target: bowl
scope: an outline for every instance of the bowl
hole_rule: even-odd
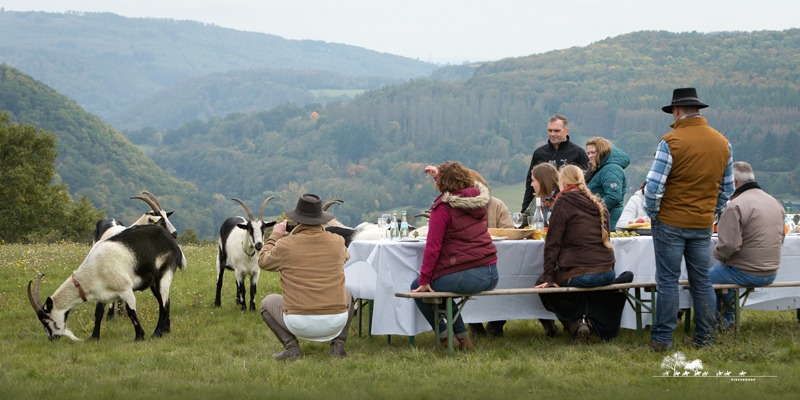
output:
[[[526,238],[530,238],[534,233],[534,229],[511,229],[489,228],[488,230],[490,235],[494,238],[499,237],[506,237],[510,240],[518,240]]]

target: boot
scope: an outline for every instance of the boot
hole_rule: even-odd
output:
[[[474,346],[470,338],[471,337],[466,337],[462,338],[457,340],[459,340],[459,344],[458,346],[459,350],[471,350],[475,347]]]
[[[348,293],[349,305],[347,316],[347,321],[344,327],[338,336],[331,341],[330,348],[330,355],[336,358],[344,358],[349,356],[349,354],[344,347],[353,317],[354,313],[354,304],[351,298],[353,296]]]
[[[487,330],[484,327],[482,323],[469,323],[468,325],[471,335],[477,339],[482,338],[487,336],[488,334]]]
[[[271,330],[283,345],[284,349],[283,351],[272,355],[273,358],[277,360],[293,360],[298,359],[302,356],[297,339],[293,334],[279,325],[269,313],[265,312],[263,314],[265,322]]]
[[[551,338],[557,335],[558,331],[558,329],[556,325],[553,320],[545,319],[539,319],[540,322],[544,328],[546,336]]]

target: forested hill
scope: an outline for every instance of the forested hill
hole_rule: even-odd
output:
[[[430,74],[436,66],[425,62],[348,45],[307,40],[289,40],[272,35],[234,30],[197,22],[146,18],[128,18],[108,13],[53,13],[0,11],[0,62],[17,68],[68,96],[93,114],[106,118],[158,91],[188,78],[237,69],[256,68],[288,68],[300,70],[329,70],[349,75],[385,76],[395,78],[409,78]]]
[[[287,105],[268,111],[195,121],[165,132],[137,132],[139,139],[151,145],[153,161],[175,175],[194,182],[206,191],[230,197],[237,194],[256,202],[265,189],[274,194],[311,191],[327,198],[343,198],[347,203],[335,210],[347,224],[370,219],[379,211],[408,204],[420,208],[428,207],[435,194],[421,171],[424,165],[456,159],[477,170],[494,185],[523,182],[532,151],[546,141],[546,119],[555,112],[567,115],[572,139],[581,146],[589,136],[605,136],[631,155],[632,164],[627,170],[630,192],[639,187],[659,138],[668,131],[673,118],[659,109],[671,101],[672,88],[696,85],[701,99],[712,106],[704,111],[711,125],[728,137],[734,148],[734,159],[750,162],[769,191],[776,196],[800,193],[800,172],[797,168],[800,145],[800,29],[777,32],[698,34],[674,34],[662,32],[640,32],[609,39],[589,46],[485,64],[468,80],[445,82],[421,79],[368,91],[346,105],[333,102],[324,107],[310,105],[303,108]],[[508,204],[515,211],[521,204]]]
[[[336,99],[346,104],[353,96],[347,94],[379,87],[388,84],[399,84],[404,80],[373,76],[354,76],[328,71],[301,71],[285,69],[250,69],[216,73],[182,81],[171,87],[160,91],[105,120],[118,129],[136,129],[149,126],[160,129],[176,128],[185,122],[197,119],[207,119],[213,116],[223,117],[229,113],[267,110],[288,101],[300,106],[315,102],[323,104]]]
[[[149,209],[142,201],[128,199],[144,190],[148,190],[157,196],[162,206],[176,212],[171,219],[181,233],[189,226],[207,238],[215,235],[215,220],[223,217],[228,210],[228,202],[199,191],[194,184],[172,177],[156,165],[124,137],[97,117],[86,112],[74,102],[57,93],[52,89],[13,68],[0,64],[0,110],[9,113],[13,122],[25,122],[52,132],[57,136],[57,149],[59,153],[55,164],[59,179],[68,185],[70,194],[75,198],[85,193],[97,210],[105,210],[107,216],[119,219],[126,223],[131,223]]]

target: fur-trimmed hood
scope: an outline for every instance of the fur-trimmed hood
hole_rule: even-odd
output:
[[[475,187],[471,187],[453,192],[445,192],[436,199],[431,207],[431,211],[441,204],[446,204],[452,207],[466,211],[470,214],[477,218],[485,218],[486,207],[491,199],[490,189],[478,181],[475,181]]]

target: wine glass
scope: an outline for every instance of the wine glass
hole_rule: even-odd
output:
[[[389,214],[382,214],[380,218],[383,220],[383,229],[381,235],[382,235],[382,239],[387,239],[389,238],[388,231],[390,229],[391,215]]]
[[[523,222],[522,219],[522,213],[518,212],[515,212],[511,214],[511,215],[515,228],[519,229]]]

